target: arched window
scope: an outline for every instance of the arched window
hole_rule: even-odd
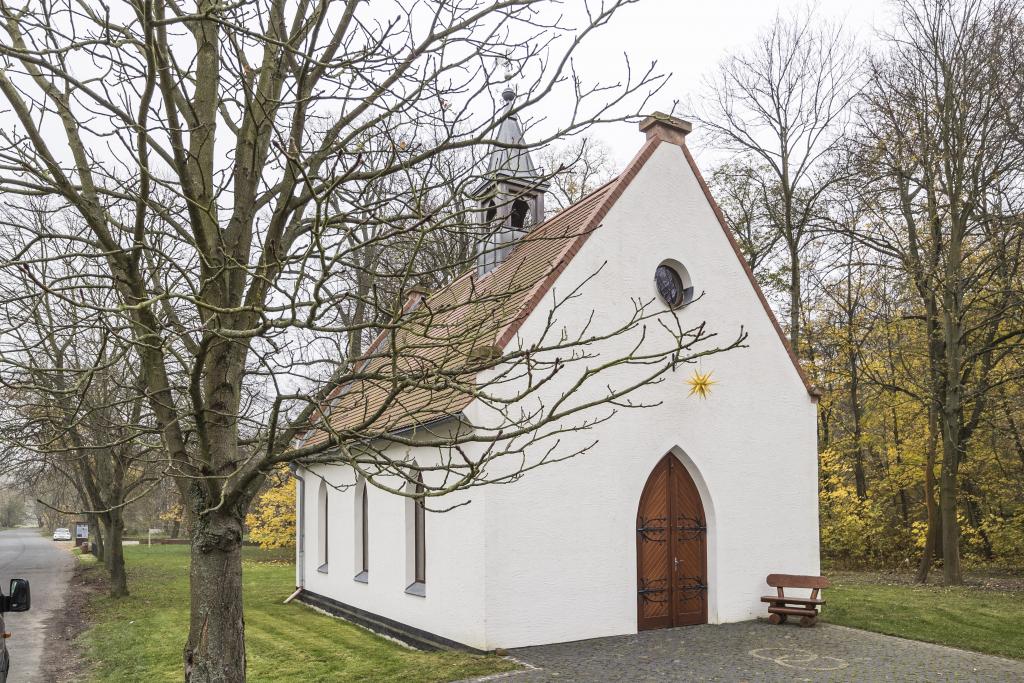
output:
[[[425,502],[422,496],[425,490],[421,473],[417,473],[416,481],[408,483],[407,490],[411,494],[406,500],[406,531],[407,585],[406,592],[414,595],[425,596],[426,558],[425,521],[426,513]]]
[[[369,539],[368,499],[368,486],[365,479],[360,479],[356,484],[354,500],[355,501],[353,518],[355,522],[354,535],[354,561],[355,580],[364,583],[368,583],[369,553],[368,543]]]
[[[368,542],[369,538],[368,523],[368,496],[367,487],[364,481],[361,498],[361,569],[364,574],[368,574],[369,562]]]
[[[484,205],[484,236],[479,245],[479,267],[481,276],[492,269],[497,260],[497,249],[499,238],[495,232],[497,228],[495,222],[498,216],[498,209],[494,201],[490,200]]]
[[[425,510],[424,499],[419,498],[414,500],[414,548],[415,582],[425,583]],[[421,473],[414,489],[416,493],[422,495],[424,491]]]
[[[321,480],[318,496],[318,571],[327,572],[328,564],[329,536],[328,528],[329,524],[328,489],[325,481]]]
[[[532,223],[532,217],[529,203],[521,198],[513,202],[510,219],[511,226],[517,230],[523,230],[530,227]]]

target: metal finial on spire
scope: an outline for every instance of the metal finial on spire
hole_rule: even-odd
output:
[[[517,93],[512,83],[515,73],[511,60],[506,59],[504,63],[504,79],[506,82],[506,86],[502,93],[502,98],[506,104],[511,105],[515,98]]]
[[[496,178],[502,178],[504,182],[518,182],[529,188],[531,192],[543,192],[547,186],[542,180],[542,175],[533,163],[530,153],[530,146],[525,142],[523,129],[514,105],[519,93],[514,81],[516,73],[510,60],[505,60],[503,65],[498,62],[495,71],[504,66],[505,83],[501,93],[503,104],[501,110],[495,112],[496,129],[492,133],[495,143],[491,148],[488,157],[486,175],[478,194],[482,195],[487,187],[493,185]],[[539,212],[534,215],[540,216],[544,212]]]

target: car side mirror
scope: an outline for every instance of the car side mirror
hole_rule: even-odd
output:
[[[1,600],[3,609],[1,611],[12,612],[24,612],[30,609],[31,602],[30,585],[28,580],[24,579],[12,579],[10,585],[9,595]]]

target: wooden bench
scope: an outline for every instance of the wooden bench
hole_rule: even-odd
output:
[[[825,577],[778,574],[771,574],[766,577],[766,582],[770,587],[777,588],[777,595],[771,596],[762,596],[760,601],[768,603],[769,621],[773,624],[780,624],[785,623],[789,615],[800,616],[800,625],[804,627],[813,626],[816,622],[819,606],[825,604],[824,600],[818,598],[819,590],[830,587],[829,581]],[[811,589],[810,597],[805,598],[787,596],[784,592],[786,588]]]

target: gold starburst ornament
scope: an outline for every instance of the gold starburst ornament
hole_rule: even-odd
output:
[[[711,387],[718,382],[711,379],[713,371],[703,372],[698,368],[689,379],[686,380],[690,387],[690,391],[688,396],[696,395],[703,399],[707,399],[711,391]]]

